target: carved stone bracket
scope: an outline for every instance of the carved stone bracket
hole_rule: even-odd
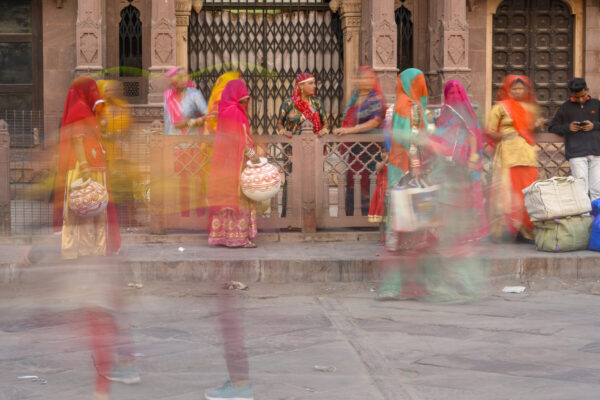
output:
[[[175,0],[161,0],[159,1],[152,1],[151,46],[150,50],[151,54],[151,59],[148,100],[150,104],[162,104],[162,93],[165,88],[164,83],[164,73],[170,68],[176,65],[176,36],[177,32],[176,19]]]
[[[78,0],[76,31],[77,64],[76,69],[77,75],[81,75],[95,71],[103,70],[103,56],[102,47],[103,35],[102,31],[103,11],[100,2],[92,0]]]
[[[470,86],[470,74],[468,54],[469,33],[467,19],[467,8],[470,2],[463,0],[430,0],[430,6],[433,12],[430,18],[429,30],[430,50],[430,64],[427,76],[431,91],[431,98],[434,103],[441,100],[442,87],[447,80],[456,78],[462,82],[468,91]]]

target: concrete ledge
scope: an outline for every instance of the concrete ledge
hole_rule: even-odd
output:
[[[156,280],[220,282],[233,279],[248,283],[259,282],[271,283],[352,282],[381,280],[385,272],[385,268],[394,267],[402,268],[408,261],[404,256],[386,254],[383,247],[376,242],[360,240],[341,242],[329,241],[317,242],[297,241],[260,243],[257,249],[233,249],[209,246],[197,235],[194,242],[165,243],[128,243],[124,245],[120,255],[116,257],[96,259],[82,258],[76,261],[64,262],[60,260],[58,244],[34,244],[32,258],[37,260],[33,267],[15,267],[27,245],[0,246],[0,282],[13,283],[49,280],[58,275],[97,265],[107,271],[117,272],[121,280],[140,282]],[[475,248],[482,273],[495,283],[511,284],[548,277],[571,279],[600,279],[600,253],[585,251],[559,254],[538,252],[530,245],[509,245],[483,244]],[[297,239],[307,239],[297,234]],[[353,237],[359,238],[361,233]]]
[[[289,232],[260,232],[256,240],[257,243],[273,243],[277,242],[286,243],[317,242],[371,241],[378,241],[381,233],[374,231],[324,231],[315,233]],[[208,236],[206,233],[171,233],[163,235],[159,235],[143,233],[130,233],[122,232],[122,241],[124,245],[131,244],[177,244],[190,243],[201,244],[207,242]],[[49,235],[27,236],[0,236],[0,246],[19,245],[60,245],[61,238],[61,234],[53,234]]]

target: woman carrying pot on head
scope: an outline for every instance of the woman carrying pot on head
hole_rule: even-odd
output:
[[[537,161],[537,152],[535,147],[534,132],[536,128],[543,126],[544,120],[539,117],[539,110],[531,81],[525,76],[510,75],[505,77],[502,85],[498,92],[498,101],[490,111],[487,126],[487,132],[496,148],[494,157],[490,193],[490,232],[492,240],[500,240],[508,238],[529,242],[533,240],[533,225],[525,208],[523,190],[538,178]]]
[[[338,135],[369,133],[380,127],[385,113],[385,99],[378,79],[372,68],[367,65],[360,68],[355,88],[344,115],[342,127],[334,129],[333,134]],[[375,171],[375,163],[374,159],[381,150],[381,146],[364,142],[359,144],[349,143],[343,144],[342,152],[345,153],[350,148],[348,160],[349,169],[347,175],[346,206],[346,215],[353,215],[354,207],[354,174],[360,174],[361,194],[361,208],[363,213],[367,212],[370,204],[369,175]]]
[[[252,240],[257,236],[256,213],[253,203],[240,192],[240,175],[244,166],[248,160],[254,163],[261,162],[255,151],[255,145],[250,128],[247,116],[248,102],[250,98],[246,84],[241,80],[231,80],[225,87],[219,104],[218,119],[211,168],[209,175],[208,202],[210,211],[209,234],[208,242],[212,245],[222,245],[228,247],[241,247],[252,248],[256,246]]]

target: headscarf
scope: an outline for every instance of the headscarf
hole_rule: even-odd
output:
[[[171,123],[174,124],[186,118],[183,113],[182,106],[177,94],[177,89],[171,80],[179,71],[183,69],[182,67],[172,67],[165,75],[169,89],[164,91],[164,98],[166,106],[166,110]],[[186,83],[186,87],[191,88],[196,88],[194,83],[189,77]],[[187,129],[181,129],[182,134],[187,134]]]
[[[102,113],[107,123],[106,128],[106,132],[110,134],[117,133],[123,133],[129,128],[131,115],[129,103],[121,98],[115,96],[107,97],[108,92],[111,87],[119,86],[120,82],[116,80],[100,80],[96,82],[101,96],[105,102],[105,106]]]
[[[207,108],[207,114],[205,124],[206,129],[205,134],[214,134],[217,128],[217,116],[219,104],[224,89],[228,82],[241,79],[241,72],[237,71],[229,71],[219,76],[212,89]]]
[[[466,127],[476,138],[478,151],[482,150],[483,136],[476,115],[465,90],[461,83],[456,80],[451,80],[446,83],[444,90],[444,103],[441,109],[437,124],[438,129],[436,131],[437,138],[432,138],[433,140],[440,139],[447,139],[443,137],[446,132],[456,120],[457,117],[463,122]],[[456,90],[458,94],[458,99],[448,96],[452,88]],[[462,155],[468,157],[466,153]]]
[[[535,104],[536,102],[533,86],[529,78],[519,75],[509,75],[504,78],[503,83],[497,94],[497,98],[513,121],[515,130],[531,145],[535,144],[534,136],[535,118],[534,113],[528,110],[520,103],[522,102]],[[526,91],[521,99],[514,99],[510,94],[510,88],[514,85],[517,80],[521,80],[526,87]]]
[[[383,119],[383,113],[385,113],[386,108],[384,95],[380,85],[380,81],[374,71],[370,66],[361,66],[359,70],[359,74],[366,76],[370,81],[372,89],[369,94],[369,97],[375,98],[382,103],[382,121]],[[353,93],[344,114],[342,126],[345,127],[351,127],[357,125],[359,120],[358,111],[358,105],[356,104],[359,96],[359,90],[357,86]]]
[[[242,163],[244,159],[244,149],[247,144],[250,148],[254,145],[247,117],[247,103],[241,105],[238,100],[248,96],[248,90],[245,83],[241,80],[233,80],[225,85],[219,105],[217,128],[214,145],[209,180],[208,202],[211,210],[211,215],[223,209],[229,209],[238,210],[240,193],[239,180],[242,169]]]
[[[402,72],[399,76],[396,91],[396,101],[394,107],[394,111],[391,136],[391,146],[389,159],[388,176],[389,187],[394,187],[408,171],[410,162],[409,155],[409,151],[412,133],[412,106],[417,105],[421,117],[419,128],[424,129],[427,125],[427,117],[425,112],[428,102],[428,93],[425,78],[423,72],[413,67]]]
[[[106,162],[103,156],[100,133],[95,114],[102,111],[104,104],[95,81],[87,77],[80,77],[73,82],[67,94],[61,122],[59,156],[55,186],[53,218],[54,231],[62,230],[67,173],[70,169],[74,169],[77,161],[73,147],[73,133],[83,133],[84,147],[86,153],[87,161],[90,167],[102,168],[106,166]],[[120,247],[120,236],[114,204],[110,201],[107,211],[108,227],[109,231],[107,247],[110,252],[117,251]],[[94,158],[90,153],[96,154]],[[107,190],[110,190],[107,182]]]
[[[319,115],[318,111],[312,111],[309,104],[302,100],[300,92],[300,83],[315,78],[312,74],[306,72],[298,75],[296,79],[292,97],[295,106],[303,115],[306,119],[312,122],[313,126],[313,132],[316,133],[320,132],[322,128],[322,122]]]

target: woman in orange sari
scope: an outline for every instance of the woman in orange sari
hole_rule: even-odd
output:
[[[119,251],[121,241],[116,211],[107,180],[107,165],[99,127],[96,115],[104,105],[95,81],[86,77],[81,77],[75,80],[68,91],[61,124],[59,158],[55,188],[53,222],[56,231],[62,231],[62,258],[71,259],[86,255],[108,255]],[[109,203],[107,209],[96,217],[79,217],[69,210],[68,203],[71,184],[79,178],[91,179],[105,186],[109,192]]]
[[[536,144],[534,138],[534,129],[544,124],[542,119],[538,119],[538,107],[531,82],[526,76],[509,75],[505,78],[502,86],[498,92],[498,101],[492,109],[489,115],[487,126],[488,135],[492,138],[496,148],[493,164],[492,181],[490,192],[490,233],[492,240],[500,240],[510,238],[528,242],[533,240],[533,225],[525,209],[522,190],[534,182],[538,178]]]

